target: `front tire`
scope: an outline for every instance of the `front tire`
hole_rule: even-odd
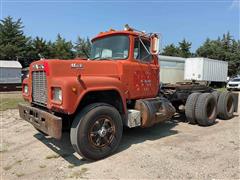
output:
[[[98,160],[108,156],[112,154],[118,147],[120,143],[122,135],[123,126],[121,117],[118,111],[113,106],[103,103],[95,103],[88,106],[83,109],[75,118],[72,125],[70,134],[71,142],[75,151],[85,158],[91,160]]]

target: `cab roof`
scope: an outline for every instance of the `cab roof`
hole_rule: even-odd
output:
[[[124,30],[118,31],[111,29],[108,31],[104,32],[100,32],[97,36],[92,39],[92,41],[97,40],[95,39],[101,38],[106,36],[115,35],[121,34],[128,35],[139,36],[139,35],[143,36],[147,34],[143,33],[142,33],[130,30],[131,31],[127,30]]]

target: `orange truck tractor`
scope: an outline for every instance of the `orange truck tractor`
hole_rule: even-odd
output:
[[[61,59],[43,59],[33,62],[30,66],[29,77],[23,80],[22,94],[24,98],[29,104],[19,104],[19,109],[20,117],[30,123],[38,130],[57,139],[61,138],[63,129],[69,129],[71,143],[75,151],[85,158],[91,160],[97,160],[108,156],[114,152],[118,147],[121,140],[124,126],[129,128],[140,127],[146,128],[152,126],[157,123],[171,119],[175,113],[185,113],[190,124],[198,124],[201,126],[209,126],[214,124],[217,116],[221,119],[229,119],[233,117],[233,113],[237,110],[238,97],[234,94],[230,92],[226,92],[220,93],[207,86],[196,83],[185,83],[171,84],[160,86],[159,75],[159,62],[158,58],[159,50],[159,38],[157,33],[145,33],[126,26],[124,30],[119,31],[111,30],[101,33],[92,39],[91,56],[87,59],[59,60]]]

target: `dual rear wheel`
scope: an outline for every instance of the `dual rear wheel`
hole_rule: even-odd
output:
[[[219,95],[218,104],[218,117],[225,120],[229,119],[233,117],[234,109],[235,109],[234,104],[234,97],[232,93],[230,92],[224,92]]]
[[[229,119],[233,117],[234,107],[234,103],[233,96],[231,92],[226,92],[220,93],[216,91],[212,92],[214,93],[192,93],[188,98],[185,107],[185,113],[189,123],[194,124],[198,123],[199,125],[204,126],[209,126],[213,124],[214,124],[217,116],[221,119]]]

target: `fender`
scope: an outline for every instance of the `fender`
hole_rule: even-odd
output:
[[[52,88],[53,87],[60,87],[62,90],[63,100],[61,104],[58,104],[53,101],[52,102],[52,98],[49,98],[49,104],[48,108],[53,109],[58,108],[56,109],[61,109],[64,113],[69,114],[73,114],[77,110],[78,106],[85,95],[90,92],[97,92],[109,90],[113,90],[119,93],[120,96],[123,104],[124,112],[127,112],[126,103],[126,98],[124,94],[123,95],[124,90],[123,86],[121,82],[118,77],[94,76],[82,76],[80,80],[76,76],[74,77],[70,76],[72,77],[62,77],[52,78],[50,83]],[[48,92],[48,97],[51,97],[51,92],[52,91]]]

